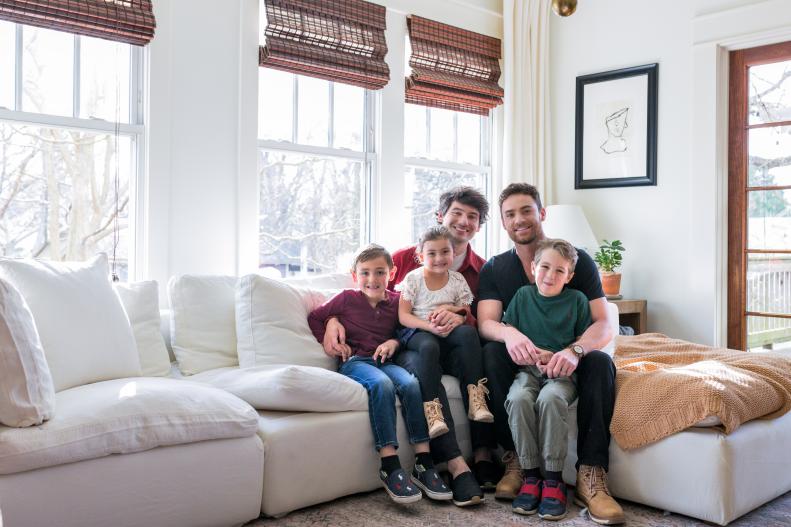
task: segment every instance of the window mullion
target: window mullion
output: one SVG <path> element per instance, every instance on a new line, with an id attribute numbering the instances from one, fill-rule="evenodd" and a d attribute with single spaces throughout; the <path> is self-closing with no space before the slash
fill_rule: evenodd
<path id="1" fill-rule="evenodd" d="M 459 141 L 458 122 L 458 112 L 454 112 L 453 115 L 453 158 L 454 162 L 458 162 L 458 145 Z"/>
<path id="2" fill-rule="evenodd" d="M 428 107 L 425 108 L 426 118 L 426 153 L 431 156 L 431 109 Z"/>
<path id="3" fill-rule="evenodd" d="M 21 24 L 16 24 L 16 30 L 15 37 L 16 41 L 15 52 L 16 63 L 15 72 L 15 87 L 14 110 L 18 111 L 22 111 L 23 89 L 23 28 Z"/>
<path id="4" fill-rule="evenodd" d="M 298 98 L 299 94 L 299 88 L 298 79 L 297 75 L 293 75 L 293 94 L 292 98 L 293 102 L 292 111 L 292 143 L 298 143 L 298 138 L 299 100 Z"/>
<path id="5" fill-rule="evenodd" d="M 76 34 L 73 38 L 73 117 L 76 118 L 80 118 L 80 97 L 81 81 L 80 77 L 81 59 L 81 55 L 80 51 L 81 47 L 81 37 Z"/>
<path id="6" fill-rule="evenodd" d="M 328 133 L 328 141 L 327 146 L 333 149 L 334 145 L 334 82 L 328 82 L 328 94 L 329 98 L 328 113 L 328 125 L 327 129 Z"/>

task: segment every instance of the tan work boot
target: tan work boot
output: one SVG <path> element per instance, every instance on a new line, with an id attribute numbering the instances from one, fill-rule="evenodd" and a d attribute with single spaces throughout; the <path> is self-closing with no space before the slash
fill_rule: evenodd
<path id="1" fill-rule="evenodd" d="M 506 451 L 503 457 L 502 461 L 505 467 L 505 473 L 496 486 L 495 493 L 495 498 L 511 500 L 515 499 L 522 485 L 523 481 L 521 467 L 518 459 L 513 451 Z"/>
<path id="2" fill-rule="evenodd" d="M 489 411 L 486 401 L 486 395 L 490 392 L 484 385 L 487 381 L 487 377 L 479 380 L 477 385 L 471 384 L 467 385 L 469 403 L 468 418 L 473 421 L 488 423 L 492 423 L 494 420 L 493 414 Z"/>
<path id="3" fill-rule="evenodd" d="M 574 502 L 581 507 L 586 507 L 590 518 L 597 523 L 605 525 L 621 524 L 625 522 L 624 512 L 620 505 L 611 496 L 607 486 L 606 473 L 603 467 L 597 466 L 581 465 L 578 470 Z"/>
<path id="4" fill-rule="evenodd" d="M 428 426 L 429 436 L 432 439 L 449 431 L 449 429 L 442 414 L 442 406 L 437 397 L 432 401 L 424 402 L 424 412 Z"/>

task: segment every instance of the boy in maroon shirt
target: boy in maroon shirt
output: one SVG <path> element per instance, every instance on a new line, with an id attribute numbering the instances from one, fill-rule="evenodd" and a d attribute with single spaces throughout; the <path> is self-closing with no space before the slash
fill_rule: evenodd
<path id="1" fill-rule="evenodd" d="M 359 289 L 346 289 L 309 314 L 308 322 L 319 343 L 323 340 L 326 320 L 336 316 L 346 328 L 346 340 L 339 350 L 327 353 L 341 358 L 339 372 L 363 385 L 368 393 L 369 415 L 376 448 L 381 458 L 380 479 L 391 498 L 398 503 L 410 503 L 421 499 L 421 488 L 430 499 L 449 500 L 454 496 L 435 470 L 429 450 L 429 439 L 419 382 L 413 375 L 390 361 L 400 345 L 395 338 L 398 321 L 399 294 L 387 290 L 387 285 L 395 270 L 390 254 L 381 246 L 372 244 L 360 250 L 354 260 L 352 275 Z M 410 440 L 416 452 L 416 461 L 410 477 L 401 467 L 396 452 L 397 447 L 395 398 L 397 392 L 402 404 L 402 412 Z"/>

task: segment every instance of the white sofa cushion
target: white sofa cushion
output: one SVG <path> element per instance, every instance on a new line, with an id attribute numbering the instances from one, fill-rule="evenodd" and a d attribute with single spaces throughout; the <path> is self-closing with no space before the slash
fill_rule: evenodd
<path id="1" fill-rule="evenodd" d="M 285 282 L 294 287 L 318 290 L 341 290 L 347 288 L 354 288 L 355 284 L 350 272 L 344 273 L 336 273 L 318 274 L 304 277 L 300 276 L 290 277 L 283 280 Z"/>
<path id="2" fill-rule="evenodd" d="M 35 428 L 0 428 L 0 474 L 8 474 L 117 454 L 136 452 L 162 446 L 225 438 L 246 437 L 255 434 L 257 429 L 257 412 L 245 402 L 227 392 L 196 383 L 164 378 L 126 378 L 86 385 L 59 392 L 56 396 L 58 411 L 52 419 Z"/>
<path id="3" fill-rule="evenodd" d="M 348 377 L 326 369 L 308 366 L 284 365 L 270 365 L 252 368 L 225 368 L 204 372 L 188 378 L 192 381 L 204 383 L 230 392 L 260 410 L 318 412 L 367 411 L 367 393 L 363 386 Z"/>
<path id="4" fill-rule="evenodd" d="M 213 369 L 238 365 L 234 307 L 234 297 L 237 278 L 228 276 L 212 276 L 182 275 L 170 278 L 168 288 L 170 305 L 172 313 L 171 322 L 171 344 L 181 372 L 190 375 Z"/>
<path id="5" fill-rule="evenodd" d="M 12 283 L 23 296 L 32 313 L 51 373 L 56 391 L 98 381 L 141 375 L 140 363 L 132 330 L 120 301 L 110 285 L 107 256 L 102 254 L 86 262 L 53 262 L 28 259 L 0 259 L 0 276 Z"/>
<path id="6" fill-rule="evenodd" d="M 311 332 L 307 322 L 308 313 L 327 298 L 323 292 L 311 289 L 296 288 L 286 283 L 253 274 L 242 277 L 237 285 L 236 306 L 237 347 L 240 366 L 244 368 L 276 364 L 291 364 L 320 367 L 333 370 L 337 369 L 336 359 L 327 356 Z"/>
<path id="7" fill-rule="evenodd" d="M 50 418 L 53 414 L 55 397 L 54 386 L 50 372 L 32 315 L 24 299 L 14 286 L 5 280 L 0 279 L 0 423 L 13 427 L 23 427 L 37 425 Z"/>
<path id="8" fill-rule="evenodd" d="M 141 365 L 142 376 L 167 376 L 171 370 L 171 365 L 166 346 L 160 328 L 159 295 L 157 281 L 142 281 L 133 283 L 114 283 L 113 286 L 121 301 L 132 328 L 136 343 Z"/>

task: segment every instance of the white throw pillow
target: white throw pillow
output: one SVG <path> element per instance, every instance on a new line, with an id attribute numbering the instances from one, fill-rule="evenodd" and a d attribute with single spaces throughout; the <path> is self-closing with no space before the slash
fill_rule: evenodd
<path id="1" fill-rule="evenodd" d="M 228 276 L 209 276 L 184 275 L 171 278 L 168 288 L 171 311 L 171 344 L 180 369 L 185 375 L 192 375 L 207 370 L 238 365 L 234 305 L 235 289 L 237 278 Z"/>
<path id="2" fill-rule="evenodd" d="M 21 429 L 0 427 L 0 475 L 19 472 L 102 457 L 112 454 L 123 454 L 142 451 L 157 447 L 226 438 L 249 437 L 257 433 L 258 416 L 255 410 L 242 400 L 221 390 L 196 383 L 163 378 L 126 378 L 86 385 L 59 392 L 56 396 L 57 412 L 52 419 L 38 427 Z"/>
<path id="3" fill-rule="evenodd" d="M 121 301 L 132 327 L 140 359 L 142 376 L 168 376 L 171 366 L 166 346 L 160 329 L 159 294 L 157 281 L 142 281 L 133 283 L 114 283 L 113 286 Z"/>
<path id="4" fill-rule="evenodd" d="M 0 276 L 13 284 L 25 299 L 33 316 L 52 376 L 56 391 L 99 381 L 141 375 L 140 362 L 130 324 L 119 299 L 111 287 L 107 257 L 102 254 L 86 262 L 54 262 L 26 259 L 17 260 L 0 259 Z"/>
<path id="5" fill-rule="evenodd" d="M 240 278 L 237 288 L 236 305 L 237 348 L 240 366 L 244 368 L 276 364 L 280 365 L 289 364 L 319 367 L 332 370 L 337 370 L 336 359 L 327 356 L 311 332 L 306 319 L 311 309 L 325 300 L 325 295 L 315 290 L 294 288 L 286 283 L 253 274 Z"/>
<path id="6" fill-rule="evenodd" d="M 13 427 L 24 427 L 37 425 L 52 417 L 55 401 L 54 386 L 32 315 L 24 299 L 13 285 L 0 278 L 0 423 Z"/>
<path id="7" fill-rule="evenodd" d="M 259 410 L 312 412 L 366 411 L 368 398 L 365 388 L 357 382 L 341 374 L 321 368 L 307 366 L 285 365 L 272 365 L 252 368 L 226 368 L 204 372 L 188 378 L 188 380 L 207 384 L 222 389 L 235 395 Z"/>

